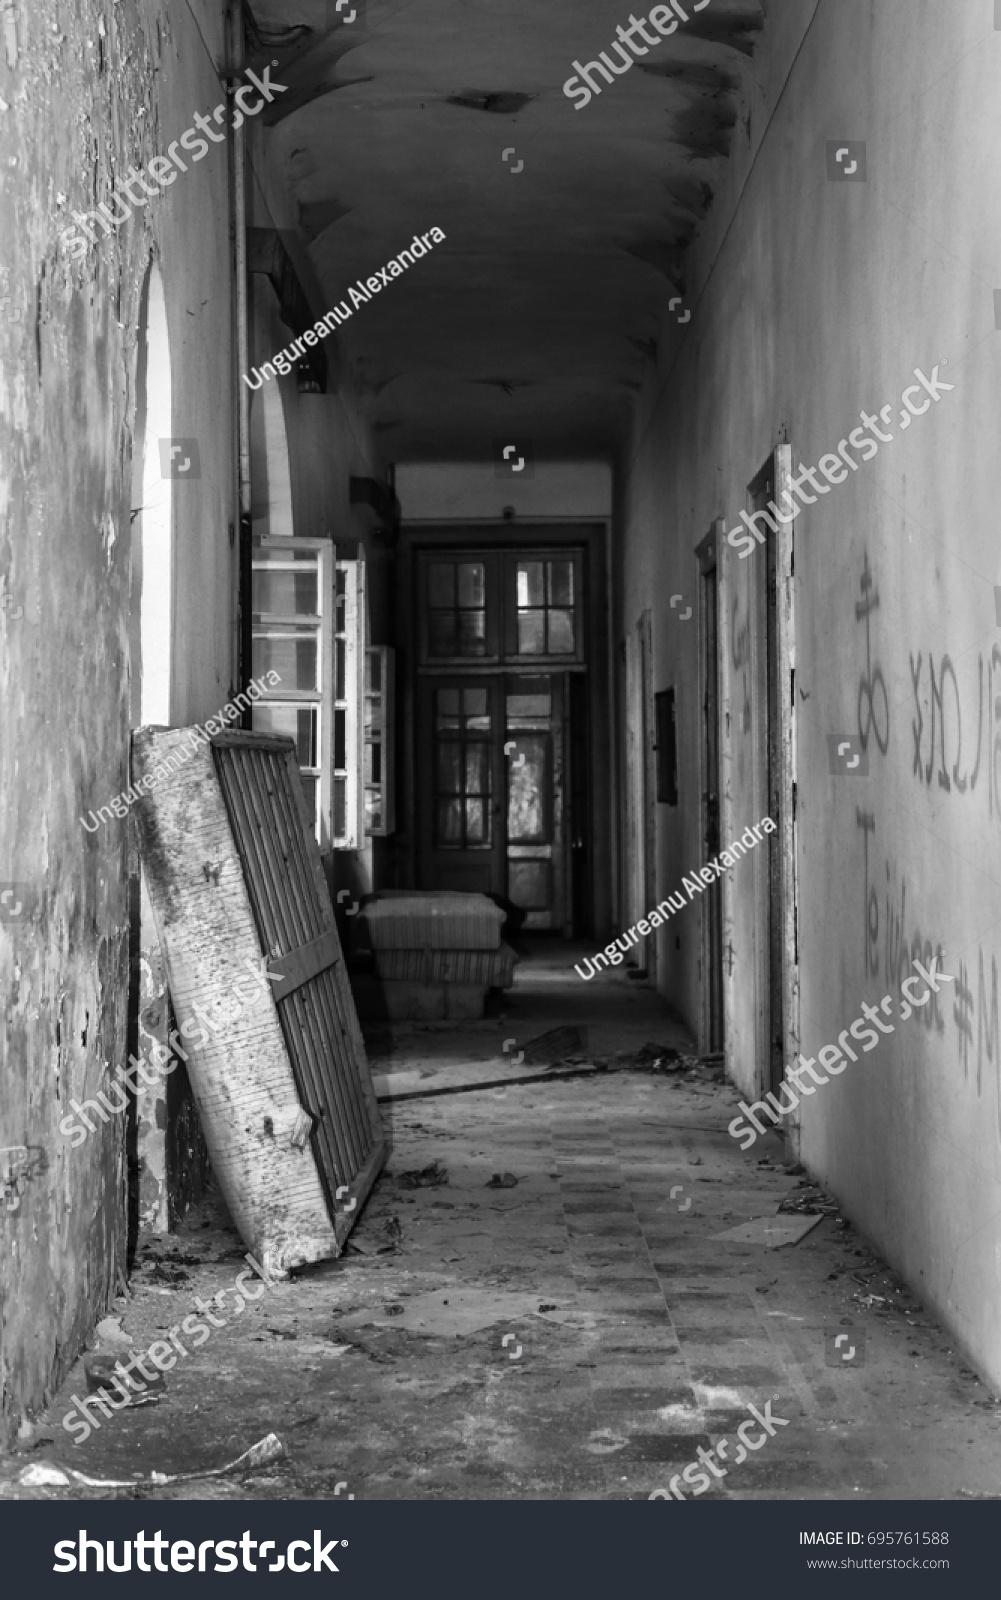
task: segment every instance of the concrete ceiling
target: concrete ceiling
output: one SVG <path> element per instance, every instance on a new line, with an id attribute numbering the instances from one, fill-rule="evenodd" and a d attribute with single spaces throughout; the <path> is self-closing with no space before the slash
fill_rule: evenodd
<path id="1" fill-rule="evenodd" d="M 575 59 L 592 61 L 630 21 L 628 0 L 340 0 L 272 0 L 249 0 L 258 34 L 250 65 L 278 59 L 271 76 L 289 87 L 269 111 L 270 157 L 292 200 L 328 305 L 333 305 L 418 235 L 439 226 L 447 239 L 355 313 L 340 335 L 388 460 L 488 459 L 498 437 L 529 438 L 538 456 L 582 457 L 611 452 L 622 436 L 646 361 L 651 360 L 665 298 L 684 291 L 684 251 L 706 210 L 743 106 L 742 81 L 764 15 L 759 0 L 718 0 L 686 22 L 579 111 L 562 91 Z"/>

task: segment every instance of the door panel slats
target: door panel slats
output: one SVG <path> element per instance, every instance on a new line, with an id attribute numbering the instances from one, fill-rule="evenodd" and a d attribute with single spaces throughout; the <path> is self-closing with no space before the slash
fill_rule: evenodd
<path id="1" fill-rule="evenodd" d="M 341 1224 L 346 1214 L 336 1206 L 336 1189 L 346 1185 L 356 1199 L 358 1179 L 369 1170 L 373 1177 L 382 1145 L 378 1115 L 367 1071 L 365 1051 L 346 976 L 334 919 L 299 781 L 292 739 L 230 732 L 212 740 L 218 774 L 260 936 L 272 966 L 283 973 L 283 982 L 275 986 L 274 997 L 300 1100 L 315 1119 L 311 1140 L 332 1220 Z"/>

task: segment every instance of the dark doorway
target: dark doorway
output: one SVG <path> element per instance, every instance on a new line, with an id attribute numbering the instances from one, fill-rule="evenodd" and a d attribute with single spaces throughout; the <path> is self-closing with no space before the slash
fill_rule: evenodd
<path id="1" fill-rule="evenodd" d="M 763 671 L 766 715 L 761 737 L 760 755 L 767 813 L 776 824 L 776 831 L 768 835 L 762 848 L 767 849 L 767 986 L 766 990 L 769 1088 L 778 1094 L 784 1077 L 785 1051 L 785 1025 L 783 999 L 783 922 L 781 841 L 783 836 L 780 689 L 781 676 L 778 645 L 777 581 L 778 563 L 777 539 L 770 534 L 763 545 L 763 559 L 757 567 L 759 634 L 764 647 Z M 772 457 L 751 487 L 752 511 L 765 510 L 775 497 L 775 469 Z"/>

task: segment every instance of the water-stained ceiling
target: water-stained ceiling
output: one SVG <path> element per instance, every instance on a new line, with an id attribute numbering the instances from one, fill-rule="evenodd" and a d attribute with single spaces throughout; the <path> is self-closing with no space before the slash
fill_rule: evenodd
<path id="1" fill-rule="evenodd" d="M 764 19 L 760 0 L 712 0 L 699 12 L 678 0 L 688 19 L 639 59 L 579 110 L 562 89 L 575 67 L 611 50 L 618 26 L 631 27 L 627 0 L 623 0 L 250 0 L 256 39 L 250 65 L 279 60 L 272 75 L 288 87 L 269 110 L 270 156 L 287 190 L 329 306 L 340 302 L 355 279 L 373 275 L 414 238 L 438 226 L 447 238 L 354 314 L 339 337 L 367 399 L 384 455 L 397 460 L 484 458 L 500 435 L 529 437 L 539 455 L 586 456 L 613 450 L 654 347 L 665 297 L 684 293 L 685 248 L 709 206 L 731 138 L 747 137 L 743 125 L 748 61 Z"/>

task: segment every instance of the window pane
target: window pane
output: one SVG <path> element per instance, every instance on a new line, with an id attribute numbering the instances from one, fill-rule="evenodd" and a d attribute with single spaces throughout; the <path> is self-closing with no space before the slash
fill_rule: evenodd
<path id="1" fill-rule="evenodd" d="M 297 708 L 289 706 L 279 706 L 258 702 L 253 709 L 253 723 L 254 731 L 296 737 L 297 729 Z"/>
<path id="2" fill-rule="evenodd" d="M 517 737 L 518 754 L 524 756 L 524 763 L 517 767 L 512 764 L 508 769 L 508 843 L 543 843 L 547 841 L 544 797 L 548 790 L 548 756 L 550 741 L 548 734 L 520 732 Z"/>
<path id="3" fill-rule="evenodd" d="M 573 562 L 568 561 L 553 561 L 549 563 L 549 604 L 556 606 L 572 606 L 574 602 L 573 581 Z"/>
<path id="4" fill-rule="evenodd" d="M 481 563 L 460 563 L 457 570 L 458 582 L 458 604 L 462 607 L 478 608 L 485 606 L 485 566 Z"/>
<path id="5" fill-rule="evenodd" d="M 290 736 L 296 741 L 297 761 L 301 767 L 316 767 L 318 763 L 318 708 L 274 705 L 265 703 L 259 703 L 254 707 L 254 731 Z"/>
<path id="6" fill-rule="evenodd" d="M 269 613 L 285 617 L 300 615 L 318 615 L 318 576 L 315 571 L 302 573 L 254 569 L 253 575 L 253 592 L 252 609 L 256 614 Z"/>
<path id="7" fill-rule="evenodd" d="M 343 700 L 346 694 L 346 641 L 342 638 L 334 638 L 334 699 Z"/>
<path id="8" fill-rule="evenodd" d="M 462 847 L 462 811 L 463 803 L 460 798 L 438 801 L 437 812 L 437 844 L 442 847 Z"/>
<path id="9" fill-rule="evenodd" d="M 549 624 L 549 654 L 574 653 L 574 641 L 573 612 L 568 610 L 550 610 L 548 614 Z"/>
<path id="10" fill-rule="evenodd" d="M 342 778 L 335 778 L 333 782 L 333 797 L 334 831 L 335 837 L 343 837 L 346 832 L 346 780 Z"/>
<path id="11" fill-rule="evenodd" d="M 506 701 L 507 718 L 549 718 L 552 713 L 552 694 L 508 694 Z"/>
<path id="12" fill-rule="evenodd" d="M 482 844 L 487 842 L 486 833 L 486 809 L 482 800 L 467 800 L 466 805 L 466 827 L 468 844 Z"/>
<path id="13" fill-rule="evenodd" d="M 382 688 L 382 656 L 379 650 L 369 649 L 366 653 L 367 677 L 367 692 L 373 695 L 380 695 Z"/>
<path id="14" fill-rule="evenodd" d="M 545 612 L 540 610 L 518 612 L 518 653 L 523 655 L 537 653 L 542 655 L 545 651 Z"/>
<path id="15" fill-rule="evenodd" d="M 486 688 L 477 688 L 463 690 L 463 700 L 466 732 L 484 732 L 489 733 L 491 725 L 489 711 L 488 692 Z"/>
<path id="16" fill-rule="evenodd" d="M 334 709 L 334 767 L 339 770 L 344 770 L 346 766 L 346 712 L 342 709 Z"/>
<path id="17" fill-rule="evenodd" d="M 316 552 L 296 549 L 264 549 L 259 538 L 254 538 L 253 545 L 253 561 L 255 565 L 266 566 L 272 565 L 284 566 L 291 562 L 316 565 L 318 558 Z"/>
<path id="18" fill-rule="evenodd" d="M 462 656 L 480 656 L 485 654 L 485 611 L 469 611 L 457 612 L 459 627 L 459 643 L 458 654 Z"/>
<path id="19" fill-rule="evenodd" d="M 379 790 L 368 788 L 365 794 L 366 818 L 366 826 L 369 833 L 382 829 L 382 815 L 381 794 Z"/>
<path id="20" fill-rule="evenodd" d="M 442 741 L 438 746 L 437 786 L 439 795 L 456 795 L 462 793 L 462 747 L 459 743 Z"/>
<path id="21" fill-rule="evenodd" d="M 481 796 L 489 794 L 490 790 L 488 757 L 490 748 L 484 744 L 468 744 L 466 748 L 465 770 L 466 776 L 465 792 L 469 795 Z"/>
<path id="22" fill-rule="evenodd" d="M 552 714 L 552 679 L 548 676 L 534 676 L 520 675 L 516 677 L 509 677 L 507 682 L 506 711 L 508 719 L 532 717 L 547 718 Z"/>
<path id="23" fill-rule="evenodd" d="M 459 697 L 460 691 L 456 688 L 449 688 L 436 690 L 437 728 L 459 728 Z"/>
<path id="24" fill-rule="evenodd" d="M 456 655 L 456 614 L 452 611 L 431 611 L 429 615 L 429 643 L 430 655 L 447 657 Z"/>
<path id="25" fill-rule="evenodd" d="M 281 633 L 269 632 L 255 632 L 253 639 L 253 676 L 258 677 L 272 670 L 277 671 L 282 686 L 287 690 L 318 691 L 320 687 L 318 679 L 319 654 L 316 628 L 302 628 Z"/>
<path id="26" fill-rule="evenodd" d="M 540 562 L 519 562 L 517 569 L 517 603 L 519 607 L 540 606 L 544 605 L 543 578 L 544 563 Z"/>
<path id="27" fill-rule="evenodd" d="M 430 563 L 428 570 L 428 593 L 429 603 L 432 607 L 451 608 L 455 602 L 455 569 L 453 563 Z"/>

